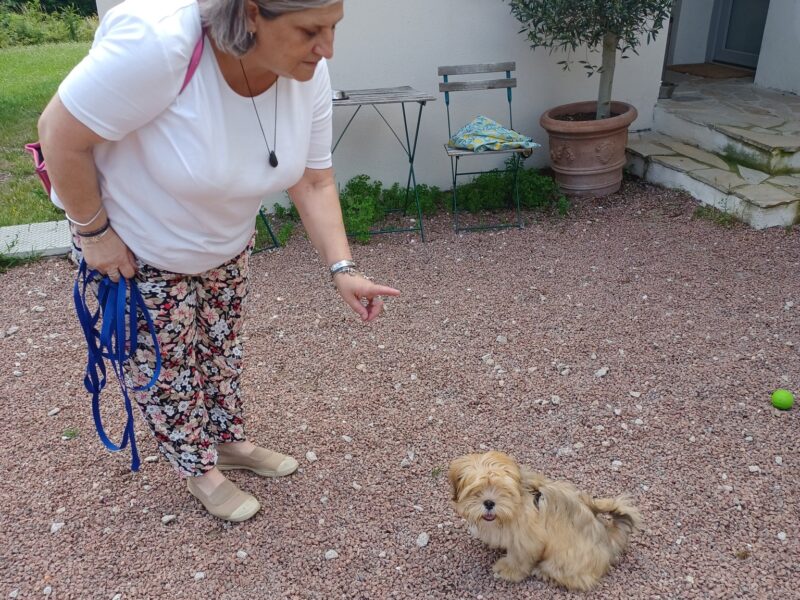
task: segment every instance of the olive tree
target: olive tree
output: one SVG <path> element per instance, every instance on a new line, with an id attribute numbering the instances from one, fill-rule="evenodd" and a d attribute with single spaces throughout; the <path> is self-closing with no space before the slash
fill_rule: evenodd
<path id="1" fill-rule="evenodd" d="M 623 58 L 627 58 L 630 52 L 637 53 L 637 49 L 643 42 L 650 43 L 666 23 L 672 8 L 673 0 L 508 0 L 512 13 L 522 25 L 521 33 L 526 34 L 532 49 L 543 47 L 568 52 L 567 60 L 558 61 L 566 69 L 571 68 L 573 53 L 580 48 L 602 51 L 600 67 L 589 60 L 588 51 L 585 60 L 578 60 L 589 76 L 598 71 L 600 76 L 596 119 L 610 117 L 611 98 L 617 51 L 621 51 Z"/>

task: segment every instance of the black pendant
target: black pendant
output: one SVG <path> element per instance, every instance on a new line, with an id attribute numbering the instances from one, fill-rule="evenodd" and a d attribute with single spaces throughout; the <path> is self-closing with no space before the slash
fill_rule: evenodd
<path id="1" fill-rule="evenodd" d="M 273 167 L 277 167 L 278 165 L 278 160 L 276 155 L 274 151 L 270 151 L 269 160 L 269 164 Z"/>

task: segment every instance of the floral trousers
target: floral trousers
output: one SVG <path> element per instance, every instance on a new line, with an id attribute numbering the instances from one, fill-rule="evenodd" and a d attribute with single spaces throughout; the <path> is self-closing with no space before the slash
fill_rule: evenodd
<path id="1" fill-rule="evenodd" d="M 240 384 L 242 364 L 241 329 L 253 240 L 244 251 L 223 265 L 200 274 L 188 275 L 164 271 L 139 261 L 136 281 L 154 324 L 161 355 L 161 371 L 155 385 L 145 391 L 131 391 L 158 443 L 159 450 L 182 476 L 199 476 L 216 466 L 218 444 L 245 440 Z M 140 388 L 150 380 L 156 363 L 153 341 L 145 320 L 139 317 L 138 349 L 125 367 L 127 383 Z"/>

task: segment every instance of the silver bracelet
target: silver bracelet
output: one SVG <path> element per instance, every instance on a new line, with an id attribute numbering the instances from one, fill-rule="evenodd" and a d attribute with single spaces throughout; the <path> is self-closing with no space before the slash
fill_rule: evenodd
<path id="1" fill-rule="evenodd" d="M 102 203 L 97 212 L 90 220 L 84 223 L 79 222 L 70 217 L 68 213 L 67 214 L 65 210 L 65 216 L 68 221 L 76 226 L 85 227 L 89 226 L 93 222 L 98 218 L 103 210 Z"/>
<path id="2" fill-rule="evenodd" d="M 337 262 L 330 266 L 329 271 L 332 279 L 337 273 L 355 271 L 356 267 L 355 263 L 351 260 L 346 259 Z"/>

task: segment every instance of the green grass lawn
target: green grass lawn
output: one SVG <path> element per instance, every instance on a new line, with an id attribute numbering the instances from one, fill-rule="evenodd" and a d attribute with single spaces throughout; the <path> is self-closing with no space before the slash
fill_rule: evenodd
<path id="1" fill-rule="evenodd" d="M 18 47 L 0 49 L 0 226 L 4 226 L 62 219 L 64 214 L 54 207 L 46 196 L 33 169 L 31 156 L 23 151 L 23 145 L 38 138 L 36 126 L 39 115 L 56 90 L 60 82 L 88 51 L 90 44 L 81 42 Z"/>

